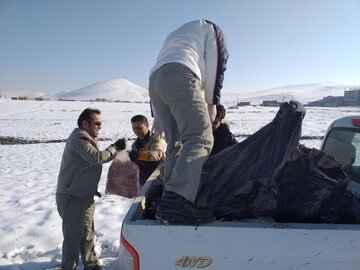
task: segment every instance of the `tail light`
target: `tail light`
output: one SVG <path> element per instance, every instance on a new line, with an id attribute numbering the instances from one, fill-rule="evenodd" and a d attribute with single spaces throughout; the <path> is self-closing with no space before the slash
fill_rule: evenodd
<path id="1" fill-rule="evenodd" d="M 358 118 L 353 118 L 352 121 L 352 125 L 356 127 L 360 127 L 360 119 Z"/>
<path id="2" fill-rule="evenodd" d="M 125 238 L 121 235 L 120 247 L 119 254 L 119 267 L 120 269 L 129 270 L 139 270 L 139 257 L 137 251 L 127 242 Z"/>

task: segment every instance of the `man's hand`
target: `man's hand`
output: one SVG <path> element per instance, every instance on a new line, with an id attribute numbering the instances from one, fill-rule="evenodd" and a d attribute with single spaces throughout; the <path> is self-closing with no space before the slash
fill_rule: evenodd
<path id="1" fill-rule="evenodd" d="M 114 144 L 115 148 L 118 150 L 124 150 L 126 147 L 126 143 L 124 138 L 117 140 Z"/>

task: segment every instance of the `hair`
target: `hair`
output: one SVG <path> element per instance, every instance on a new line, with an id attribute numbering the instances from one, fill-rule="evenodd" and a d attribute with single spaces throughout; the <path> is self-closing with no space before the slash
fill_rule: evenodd
<path id="1" fill-rule="evenodd" d="M 148 123 L 148 119 L 143 115 L 136 115 L 131 118 L 131 123 L 138 122 L 140 121 L 141 122 L 149 124 Z"/>
<path id="2" fill-rule="evenodd" d="M 219 104 L 217 105 L 216 106 L 217 112 L 217 116 L 221 118 L 222 119 L 224 119 L 226 115 L 226 110 L 224 106 L 220 104 Z"/>
<path id="3" fill-rule="evenodd" d="M 88 122 L 90 124 L 92 119 L 91 117 L 93 113 L 97 114 L 101 114 L 100 110 L 98 109 L 90 108 L 86 108 L 80 115 L 77 121 L 77 124 L 79 128 L 82 128 L 82 123 L 84 120 Z"/>

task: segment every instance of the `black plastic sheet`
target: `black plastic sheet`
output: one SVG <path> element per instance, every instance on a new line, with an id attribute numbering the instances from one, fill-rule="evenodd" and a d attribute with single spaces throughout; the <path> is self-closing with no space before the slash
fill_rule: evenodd
<path id="1" fill-rule="evenodd" d="M 360 223 L 360 198 L 348 188 L 349 180 L 340 163 L 320 150 L 299 145 L 302 121 L 305 115 L 305 110 L 301 103 L 294 101 L 282 103 L 274 119 L 268 124 L 242 142 L 229 147 L 209 158 L 204 164 L 198 194 L 195 203 L 197 207 L 210 208 L 217 219 L 236 220 L 251 218 L 270 217 L 277 222 L 312 223 L 341 223 L 356 224 Z M 151 218 L 155 217 L 157 205 L 163 191 L 163 181 L 155 181 L 147 195 L 146 217 Z"/>
<path id="2" fill-rule="evenodd" d="M 278 206 L 274 216 L 275 220 L 282 222 L 331 223 L 354 223 L 351 212 L 353 196 L 351 192 L 347 190 L 348 183 L 348 179 L 341 168 L 341 164 L 320 150 L 301 146 L 292 153 L 290 158 L 276 176 L 275 181 L 278 192 Z"/>
<path id="3" fill-rule="evenodd" d="M 280 108 L 275 117 L 271 122 L 249 137 L 245 140 L 233 146 L 229 147 L 208 159 L 204 165 L 199 189 L 196 201 L 197 207 L 206 207 L 211 208 L 217 218 L 237 219 L 264 216 L 271 216 L 277 207 L 277 188 L 274 181 L 274 177 L 278 171 L 284 164 L 295 147 L 298 145 L 301 134 L 301 127 L 302 121 L 305 115 L 305 110 L 301 103 L 294 101 L 290 101 L 281 104 Z"/>

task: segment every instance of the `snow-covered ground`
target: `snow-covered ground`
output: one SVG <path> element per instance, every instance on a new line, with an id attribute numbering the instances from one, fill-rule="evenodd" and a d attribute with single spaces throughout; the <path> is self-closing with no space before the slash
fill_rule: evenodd
<path id="1" fill-rule="evenodd" d="M 52 143 L 47 141 L 65 140 L 76 125 L 76 121 L 81 111 L 87 107 L 95 107 L 101 109 L 104 122 L 100 136 L 100 147 L 105 147 L 113 142 L 117 137 L 125 136 L 129 139 L 128 148 L 134 138 L 129 119 L 136 114 L 144 114 L 152 121 L 149 104 L 143 103 L 107 103 L 44 101 L 13 101 L 0 99 L 0 139 L 5 137 L 22 139 L 29 142 L 40 140 L 46 143 L 26 144 L 0 145 L 0 269 L 50 269 L 60 264 L 62 239 L 61 228 L 61 220 L 56 210 L 55 199 L 55 190 L 62 152 L 64 147 L 64 142 Z M 103 198 L 97 198 L 95 218 L 96 240 L 96 250 L 105 269 L 117 269 L 119 239 L 122 221 L 133 200 L 117 196 L 104 194 L 108 168 L 110 164 L 104 164 L 99 190 L 103 194 Z M 348 115 L 360 115 L 360 108 L 307 108 L 307 113 L 303 122 L 302 143 L 309 147 L 319 148 L 321 140 L 328 126 L 334 119 Z M 269 107 L 247 106 L 236 109 L 228 109 L 226 120 L 230 125 L 232 132 L 237 136 L 239 141 L 258 130 L 273 119 L 278 109 Z"/>

